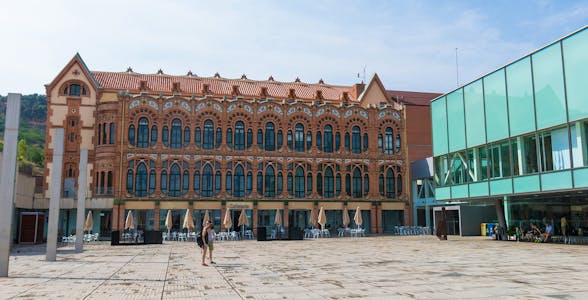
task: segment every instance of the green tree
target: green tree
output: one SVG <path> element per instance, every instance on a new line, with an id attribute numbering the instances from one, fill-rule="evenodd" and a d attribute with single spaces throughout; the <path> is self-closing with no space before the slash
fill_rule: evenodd
<path id="1" fill-rule="evenodd" d="M 23 139 L 21 139 L 18 143 L 18 151 L 17 153 L 18 161 L 22 161 L 27 160 L 28 151 L 28 147 L 27 142 Z"/>

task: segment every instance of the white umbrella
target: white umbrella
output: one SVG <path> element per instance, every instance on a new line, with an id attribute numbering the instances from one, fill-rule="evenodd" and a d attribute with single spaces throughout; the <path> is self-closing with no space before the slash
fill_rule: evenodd
<path id="1" fill-rule="evenodd" d="M 326 215 L 324 210 L 324 206 L 323 208 L 322 206 L 319 212 L 318 218 L 318 222 L 321 226 L 321 229 L 324 229 L 326 222 Z"/>
<path id="2" fill-rule="evenodd" d="M 225 215 L 223 222 L 223 224 L 227 230 L 227 232 L 229 232 L 233 225 L 232 223 L 232 219 L 230 213 L 230 209 L 227 209 Z"/>
<path id="3" fill-rule="evenodd" d="M 347 208 L 348 207 L 345 207 L 342 214 L 343 214 L 342 217 L 343 222 L 342 224 L 344 228 L 347 228 L 350 222 L 349 214 Z"/>
<path id="4" fill-rule="evenodd" d="M 125 223 L 125 229 L 129 229 L 131 230 L 135 228 L 134 219 L 132 213 L 132 211 L 129 211 L 126 218 Z"/>
<path id="5" fill-rule="evenodd" d="M 244 208 L 243 208 L 239 217 L 239 219 L 238 226 L 242 226 L 242 227 L 241 233 L 244 238 L 245 230 L 245 226 L 249 226 L 249 221 L 248 217 Z"/>
<path id="6" fill-rule="evenodd" d="M 93 228 L 93 220 L 92 211 L 90 210 L 87 216 L 87 218 L 84 224 L 84 230 L 87 231 L 91 231 Z"/>
<path id="7" fill-rule="evenodd" d="M 277 208 L 275 217 L 274 222 L 274 224 L 278 226 L 281 226 L 282 222 L 281 213 L 280 215 L 280 210 L 278 209 Z"/>
<path id="8" fill-rule="evenodd" d="M 168 240 L 170 235 L 170 231 L 171 229 L 173 224 L 172 221 L 172 217 L 171 210 L 168 210 L 167 213 L 165 224 L 166 227 L 168 232 L 167 234 Z"/>
<path id="9" fill-rule="evenodd" d="M 188 229 L 189 233 L 195 227 L 192 215 L 192 211 L 189 209 L 187 209 L 184 220 L 183 224 L 183 228 L 184 228 Z"/>
<path id="10" fill-rule="evenodd" d="M 362 225 L 363 222 L 360 208 L 358 206 L 355 213 L 354 220 L 354 221 L 358 228 Z"/>
<path id="11" fill-rule="evenodd" d="M 206 211 L 203 219 L 202 226 L 202 227 L 206 226 L 206 224 L 210 219 L 209 215 L 209 211 L 207 209 Z"/>
<path id="12" fill-rule="evenodd" d="M 315 228 L 318 223 L 318 216 L 315 208 L 313 207 L 311 211 L 311 212 L 309 220 L 309 224 L 312 225 L 313 228 Z"/>

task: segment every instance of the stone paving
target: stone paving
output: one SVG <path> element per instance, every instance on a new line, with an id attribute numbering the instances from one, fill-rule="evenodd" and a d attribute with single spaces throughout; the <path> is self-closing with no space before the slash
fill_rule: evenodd
<path id="1" fill-rule="evenodd" d="M 499 242 L 479 237 L 450 237 L 449 241 L 440 241 L 430 236 L 401 237 L 393 236 L 360 238 L 337 238 L 297 241 L 233 241 L 216 243 L 215 256 L 216 265 L 205 267 L 199 264 L 200 249 L 194 243 L 171 242 L 161 245 L 119 246 L 113 247 L 106 243 L 86 245 L 84 253 L 74 253 L 71 248 L 59 248 L 57 262 L 46 262 L 42 246 L 16 246 L 10 260 L 10 277 L 0 279 L 0 299 L 271 299 L 345 299 L 356 298 L 381 299 L 588 299 L 588 247 L 575 245 Z"/>

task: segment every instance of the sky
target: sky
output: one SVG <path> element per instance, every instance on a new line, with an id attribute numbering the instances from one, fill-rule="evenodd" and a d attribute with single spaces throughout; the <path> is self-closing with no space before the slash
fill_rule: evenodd
<path id="1" fill-rule="evenodd" d="M 45 93 L 44 85 L 50 83 L 78 51 L 91 70 L 119 72 L 131 67 L 135 72 L 151 74 L 162 68 L 165 74 L 184 75 L 190 70 L 198 76 L 211 77 L 217 72 L 224 78 L 238 78 L 245 73 L 249 79 L 266 80 L 271 74 L 277 81 L 292 82 L 297 76 L 304 82 L 316 83 L 322 78 L 327 84 L 351 85 L 378 74 L 386 89 L 445 93 L 481 76 L 588 24 L 588 1 L 502 1 L 406 1 L 306 0 L 190 1 L 186 0 L 98 1 L 40 1 L 21 0 L 0 2 L 0 96 L 12 92 L 26 94 Z"/>

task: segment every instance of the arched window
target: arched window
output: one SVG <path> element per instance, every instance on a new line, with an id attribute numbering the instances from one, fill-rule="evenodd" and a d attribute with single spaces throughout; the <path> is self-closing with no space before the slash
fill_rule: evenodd
<path id="1" fill-rule="evenodd" d="M 128 138 L 129 144 L 130 144 L 134 146 L 135 144 L 135 126 L 132 124 L 131 124 L 128 129 Z"/>
<path id="2" fill-rule="evenodd" d="M 233 148 L 233 135 L 232 128 L 228 128 L 227 131 L 226 141 L 227 145 L 229 148 Z"/>
<path id="3" fill-rule="evenodd" d="M 312 135 L 311 131 L 307 131 L 306 140 L 306 149 L 309 150 L 311 149 L 312 145 Z"/>
<path id="4" fill-rule="evenodd" d="M 400 153 L 401 145 L 401 138 L 400 134 L 397 134 L 396 137 L 396 153 Z"/>
<path id="5" fill-rule="evenodd" d="M 295 178 L 295 196 L 301 198 L 303 198 L 305 194 L 305 179 L 304 172 L 301 166 L 296 169 Z"/>
<path id="6" fill-rule="evenodd" d="M 139 196 L 140 197 L 146 196 L 147 192 L 147 169 L 144 163 L 140 163 L 137 168 L 137 173 L 135 179 L 135 195 Z"/>
<path id="7" fill-rule="evenodd" d="M 72 84 L 70 85 L 69 86 L 69 96 L 80 96 L 81 94 L 81 86 L 78 84 Z"/>
<path id="8" fill-rule="evenodd" d="M 304 152 L 304 127 L 302 124 L 298 123 L 295 127 L 295 151 L 300 152 Z"/>
<path id="9" fill-rule="evenodd" d="M 165 147 L 169 146 L 169 133 L 168 126 L 163 126 L 162 131 L 162 141 Z"/>
<path id="10" fill-rule="evenodd" d="M 368 149 L 369 145 L 368 134 L 366 133 L 364 133 L 363 138 L 363 152 L 366 152 Z"/>
<path id="11" fill-rule="evenodd" d="M 260 170 L 257 174 L 257 192 L 260 196 L 264 195 L 263 182 L 263 174 Z"/>
<path id="12" fill-rule="evenodd" d="M 198 170 L 196 170 L 193 177 L 193 188 L 194 192 L 196 195 L 200 195 L 201 194 L 201 184 L 200 186 L 201 180 L 200 171 Z M 205 192 L 203 191 L 202 191 L 203 194 Z"/>
<path id="13" fill-rule="evenodd" d="M 277 188 L 276 195 L 280 195 L 282 194 L 283 182 L 283 177 L 281 172 L 279 172 L 277 176 Z"/>
<path id="14" fill-rule="evenodd" d="M 184 137 L 183 141 L 184 147 L 188 146 L 190 143 L 190 139 L 191 135 L 190 128 L 186 126 L 184 129 Z"/>
<path id="15" fill-rule="evenodd" d="M 386 197 L 389 198 L 395 198 L 395 180 L 393 172 L 391 168 L 389 168 L 386 173 Z"/>
<path id="16" fill-rule="evenodd" d="M 342 175 L 338 174 L 336 176 L 336 192 L 335 196 L 339 196 L 341 193 L 341 176 Z"/>
<path id="17" fill-rule="evenodd" d="M 219 149 L 222 143 L 222 130 L 219 126 L 218 128 L 217 126 L 216 133 L 215 140 L 216 138 L 215 148 Z"/>
<path id="18" fill-rule="evenodd" d="M 252 172 L 248 172 L 247 174 L 246 181 L 246 195 L 250 195 L 252 191 L 252 185 L 253 179 Z"/>
<path id="19" fill-rule="evenodd" d="M 324 196 L 323 189 L 323 174 L 319 172 L 318 174 L 317 172 L 317 176 L 316 178 L 317 182 L 316 186 L 317 192 L 320 196 Z"/>
<path id="20" fill-rule="evenodd" d="M 182 178 L 182 195 L 184 195 L 188 193 L 189 187 L 189 174 L 187 170 L 184 170 Z"/>
<path id="21" fill-rule="evenodd" d="M 353 172 L 353 185 L 352 189 L 353 197 L 358 198 L 362 197 L 362 177 L 361 173 L 360 168 L 355 168 Z"/>
<path id="22" fill-rule="evenodd" d="M 335 151 L 339 151 L 340 150 L 341 142 L 341 137 L 339 132 L 337 132 L 335 136 Z"/>
<path id="23" fill-rule="evenodd" d="M 332 153 L 333 151 L 333 133 L 332 126 L 330 125 L 326 125 L 324 129 L 324 146 L 323 151 L 327 153 Z M 318 139 L 317 142 L 318 144 Z"/>
<path id="24" fill-rule="evenodd" d="M 250 127 L 247 131 L 247 144 L 246 148 L 249 149 L 251 148 L 253 140 L 253 132 L 251 128 Z"/>
<path id="25" fill-rule="evenodd" d="M 226 176 L 225 183 L 226 181 L 226 194 L 231 195 L 232 195 L 232 173 L 229 171 L 227 171 Z"/>
<path id="26" fill-rule="evenodd" d="M 344 142 L 345 146 L 345 150 L 349 152 L 351 151 L 350 142 L 350 136 L 348 132 L 346 133 L 345 134 L 345 140 Z"/>
<path id="27" fill-rule="evenodd" d="M 368 195 L 369 191 L 369 176 L 366 172 L 366 174 L 364 174 L 363 187 L 363 196 Z"/>
<path id="28" fill-rule="evenodd" d="M 265 178 L 265 185 L 264 183 L 265 191 L 265 196 L 268 197 L 274 197 L 275 195 L 275 174 L 274 169 L 271 165 L 266 169 Z"/>
<path id="29" fill-rule="evenodd" d="M 168 192 L 167 172 L 166 170 L 165 170 L 164 169 L 161 173 L 160 178 L 160 189 L 162 193 L 167 194 Z"/>
<path id="30" fill-rule="evenodd" d="M 106 136 L 107 128 L 106 126 L 108 125 L 105 123 L 102 124 L 103 128 L 103 133 L 104 133 L 102 137 L 102 144 L 106 144 L 107 142 L 107 134 Z"/>
<path id="31" fill-rule="evenodd" d="M 378 178 L 379 193 L 381 196 L 385 196 L 385 182 L 383 174 L 380 174 Z"/>
<path id="32" fill-rule="evenodd" d="M 383 138 L 382 134 L 379 134 L 378 137 L 378 150 L 380 153 L 384 153 Z"/>
<path id="33" fill-rule="evenodd" d="M 237 150 L 244 150 L 245 148 L 245 134 L 244 123 L 241 121 L 237 121 L 235 125 L 235 145 L 234 149 Z"/>
<path id="34" fill-rule="evenodd" d="M 275 143 L 275 139 L 274 124 L 271 122 L 267 122 L 265 128 L 265 150 L 268 151 L 272 151 L 276 150 Z"/>
<path id="35" fill-rule="evenodd" d="M 99 146 L 101 144 L 102 136 L 102 126 L 98 125 L 97 127 L 98 129 L 98 133 L 97 138 L 98 136 L 97 140 Z"/>
<path id="36" fill-rule="evenodd" d="M 143 117 L 139 119 L 138 124 L 137 145 L 137 147 L 141 148 L 145 148 L 148 147 L 149 139 L 149 122 L 147 118 Z"/>
<path id="37" fill-rule="evenodd" d="M 321 131 L 317 131 L 316 136 L 316 140 L 315 138 L 317 150 L 321 151 L 323 150 L 322 145 L 322 136 Z"/>
<path id="38" fill-rule="evenodd" d="M 327 167 L 325 170 L 324 177 L 324 195 L 326 198 L 330 198 L 334 197 L 334 179 L 333 172 L 331 167 Z"/>
<path id="39" fill-rule="evenodd" d="M 109 130 L 110 128 L 109 137 L 109 144 L 114 144 L 115 142 L 115 125 L 114 123 L 110 123 Z"/>
<path id="40" fill-rule="evenodd" d="M 214 193 L 215 195 L 219 195 L 220 194 L 221 186 L 221 175 L 220 171 L 217 171 L 215 175 L 215 189 Z"/>
<path id="41" fill-rule="evenodd" d="M 214 125 L 212 121 L 207 119 L 204 123 L 203 140 L 203 144 L 202 148 L 205 149 L 210 150 L 208 149 L 213 149 L 214 143 Z"/>
<path id="42" fill-rule="evenodd" d="M 348 196 L 351 196 L 351 179 L 350 174 L 346 174 L 345 179 L 345 191 Z"/>
<path id="43" fill-rule="evenodd" d="M 151 127 L 151 146 L 154 146 L 156 144 L 158 136 L 158 132 L 156 124 Z"/>
<path id="44" fill-rule="evenodd" d="M 197 148 L 201 147 L 201 129 L 200 127 L 196 127 L 195 130 L 195 144 Z"/>
<path id="45" fill-rule="evenodd" d="M 258 148 L 260 149 L 264 149 L 263 133 L 262 129 L 258 129 L 257 134 L 257 140 Z"/>
<path id="46" fill-rule="evenodd" d="M 212 196 L 213 184 L 213 172 L 212 168 L 210 164 L 206 164 L 203 169 L 202 178 L 202 195 L 207 197 Z"/>
<path id="47" fill-rule="evenodd" d="M 156 184 L 156 174 L 155 170 L 151 169 L 149 173 L 149 193 L 150 195 L 154 193 L 155 192 Z"/>
<path id="48" fill-rule="evenodd" d="M 402 194 L 402 186 L 403 188 L 402 179 L 402 174 L 401 176 L 400 171 L 398 167 L 397 170 L 397 194 L 399 198 Z"/>
<path id="49" fill-rule="evenodd" d="M 293 177 L 291 172 L 289 172 L 287 176 L 287 190 L 289 195 L 294 195 L 293 184 Z"/>
<path id="50" fill-rule="evenodd" d="M 394 152 L 394 138 L 393 129 L 389 127 L 387 127 L 385 131 L 385 142 L 384 153 L 387 154 L 393 154 Z"/>
<path id="51" fill-rule="evenodd" d="M 357 154 L 361 153 L 361 131 L 359 127 L 360 126 L 354 126 L 352 129 L 352 153 L 356 153 Z"/>
<path id="52" fill-rule="evenodd" d="M 181 148 L 182 142 L 182 123 L 179 119 L 175 119 L 172 121 L 171 136 L 171 144 L 170 148 L 174 149 L 178 149 Z"/>
<path id="53" fill-rule="evenodd" d="M 313 181 L 312 174 L 313 173 L 309 172 L 307 174 L 306 185 L 307 183 L 306 190 L 306 194 L 307 196 L 311 194 L 312 193 L 313 185 Z"/>
<path id="54" fill-rule="evenodd" d="M 233 194 L 236 197 L 243 197 L 245 192 L 245 183 L 244 170 L 242 166 L 241 165 L 237 165 L 235 169 L 234 181 Z"/>
<path id="55" fill-rule="evenodd" d="M 287 146 L 289 149 L 293 149 L 293 142 L 292 131 L 290 130 L 288 130 L 287 135 Z"/>
<path id="56" fill-rule="evenodd" d="M 127 193 L 132 194 L 133 192 L 133 172 L 130 168 L 127 172 L 127 181 L 126 185 L 127 189 Z"/>
<path id="57" fill-rule="evenodd" d="M 171 168 L 170 172 L 169 185 L 169 195 L 172 196 L 179 196 L 180 192 L 181 182 L 181 176 L 180 167 L 176 164 L 174 163 Z"/>
<path id="58" fill-rule="evenodd" d="M 278 150 L 282 148 L 283 138 L 283 134 L 282 130 L 278 130 L 277 137 L 277 145 L 276 149 Z"/>

